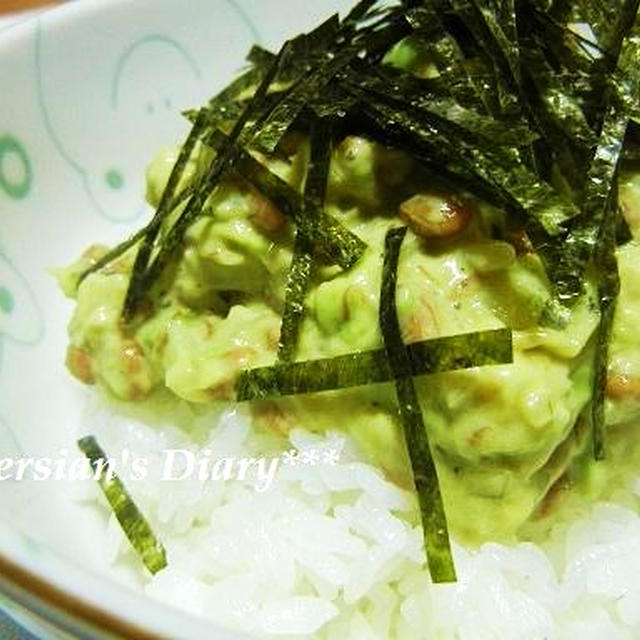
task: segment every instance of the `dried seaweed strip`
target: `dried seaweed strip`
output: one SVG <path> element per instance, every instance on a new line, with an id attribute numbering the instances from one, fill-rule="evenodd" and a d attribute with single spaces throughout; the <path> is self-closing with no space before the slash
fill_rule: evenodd
<path id="1" fill-rule="evenodd" d="M 640 57 L 640 35 L 634 34 L 626 39 L 622 47 L 618 61 L 618 68 L 610 77 L 612 85 L 615 91 L 615 98 L 620 106 L 628 115 L 633 122 L 640 122 L 640 105 L 638 99 L 640 92 L 640 68 L 638 64 Z"/>
<path id="2" fill-rule="evenodd" d="M 390 49 L 393 46 L 410 34 L 412 30 L 406 19 L 403 11 L 391 7 L 388 12 L 376 22 L 357 32 L 353 42 L 364 53 L 358 57 L 372 65 L 378 65 Z"/>
<path id="3" fill-rule="evenodd" d="M 534 77 L 528 73 L 531 68 L 527 68 L 523 73 L 524 88 L 529 95 L 527 105 L 531 118 L 542 135 L 534 146 L 538 173 L 546 178 L 550 178 L 554 172 L 559 170 L 563 178 L 571 188 L 573 194 L 579 192 L 591 152 L 591 145 L 595 144 L 596 138 L 586 122 L 584 115 L 572 97 L 550 76 L 544 79 L 539 76 Z M 584 122 L 585 128 L 578 129 Z M 523 59 L 528 55 L 523 52 Z"/>
<path id="4" fill-rule="evenodd" d="M 456 0 L 453 5 L 462 9 L 461 15 L 496 65 L 500 77 L 504 77 L 507 89 L 518 93 L 519 109 L 533 120 L 544 137 L 533 146 L 534 154 L 528 162 L 542 177 L 550 175 L 553 156 L 558 161 L 564 176 L 576 188 L 583 176 L 584 165 L 580 160 L 589 155 L 589 149 L 582 145 L 575 156 L 571 152 L 571 139 L 567 140 L 563 134 L 569 125 L 578 136 L 577 141 L 585 140 L 587 145 L 596 142 L 580 108 L 568 90 L 568 85 L 561 85 L 556 80 L 555 74 L 551 73 L 543 54 L 536 47 L 537 42 L 530 26 L 533 16 L 527 14 L 525 2 L 521 4 L 519 19 L 519 46 L 515 46 L 516 39 L 508 39 L 497 20 L 498 14 L 474 0 L 475 12 L 471 10 L 468 0 Z M 506 30 L 513 30 L 516 22 L 510 20 L 505 25 Z M 484 30 L 479 20 L 473 18 L 474 14 L 484 19 Z"/>
<path id="5" fill-rule="evenodd" d="M 275 62 L 277 55 L 270 51 L 258 45 L 254 44 L 246 55 L 245 59 L 255 67 L 262 69 L 267 68 Z"/>
<path id="6" fill-rule="evenodd" d="M 519 82 L 519 66 L 517 44 L 506 37 L 493 13 L 480 5 L 474 0 L 450 0 L 449 4 L 453 13 L 467 29 L 474 40 L 477 47 L 494 68 L 493 82 L 500 107 L 501 113 L 519 112 L 519 108 L 516 96 Z"/>
<path id="7" fill-rule="evenodd" d="M 519 50 L 516 37 L 516 21 L 513 12 L 513 3 L 503 2 L 502 20 L 498 20 L 497 12 L 478 0 L 452 0 L 453 6 L 471 4 L 475 9 L 475 14 L 481 19 L 470 27 L 489 55 L 501 69 L 505 69 L 505 63 L 516 84 L 519 84 L 520 71 Z M 481 24 L 484 28 L 484 34 L 478 28 Z M 506 15 L 509 19 L 507 21 L 503 20 Z M 505 31 L 506 27 L 509 36 Z"/>
<path id="8" fill-rule="evenodd" d="M 535 13 L 531 13 L 524 9 L 521 16 L 520 29 L 518 33 L 523 70 L 529 84 L 523 86 L 522 98 L 530 103 L 529 95 L 532 91 L 537 92 L 549 115 L 569 134 L 569 138 L 588 147 L 595 144 L 596 137 L 587 120 L 583 111 L 581 102 L 575 90 L 580 86 L 580 71 L 576 70 L 570 75 L 552 67 L 548 59 L 548 43 L 541 40 L 538 34 L 530 28 L 539 18 Z M 584 82 L 589 79 L 583 74 Z"/>
<path id="9" fill-rule="evenodd" d="M 580 5 L 580 9 L 595 35 L 599 46 L 604 54 L 601 61 L 605 67 L 606 72 L 612 72 L 616 67 L 623 43 L 635 21 L 640 0 L 625 0 L 621 2 L 617 0 L 613 1 L 587 2 Z"/>
<path id="10" fill-rule="evenodd" d="M 444 83 L 450 87 L 451 95 L 464 104 L 468 105 L 481 106 L 486 113 L 498 114 L 498 110 L 494 95 L 491 90 L 491 83 L 477 73 L 470 73 L 470 69 L 457 42 L 450 33 L 446 31 L 438 13 L 434 8 L 424 5 L 411 10 L 407 14 L 407 20 L 415 31 L 416 36 L 423 38 L 425 45 L 429 45 L 429 53 L 433 58 L 439 73 Z"/>
<path id="11" fill-rule="evenodd" d="M 614 12 L 612 17 L 615 19 L 615 27 L 612 33 L 604 44 L 605 49 L 614 61 L 614 66 L 619 66 L 623 48 L 628 44 L 628 38 L 633 29 L 637 19 L 637 15 L 640 5 L 640 0 L 625 0 L 621 8 Z"/>
<path id="12" fill-rule="evenodd" d="M 622 214 L 622 209 L 619 209 L 617 217 L 616 230 L 615 235 L 616 245 L 619 246 L 625 245 L 633 239 L 632 233 L 628 223 Z"/>
<path id="13" fill-rule="evenodd" d="M 79 440 L 77 444 L 79 448 L 89 461 L 99 485 L 124 532 L 145 566 L 153 575 L 167 566 L 166 554 L 163 546 L 157 539 L 151 528 L 131 497 L 121 480 L 112 469 L 107 469 L 107 457 L 93 436 L 88 436 Z"/>
<path id="14" fill-rule="evenodd" d="M 333 14 L 313 30 L 292 40 L 292 56 L 301 58 L 309 63 L 313 61 L 318 62 L 331 47 L 338 37 L 341 26 L 338 14 Z"/>
<path id="15" fill-rule="evenodd" d="M 205 107 L 207 115 L 207 127 L 211 129 L 219 128 L 227 130 L 243 115 L 244 111 L 252 100 L 252 96 L 240 98 L 238 101 L 227 103 L 219 108 L 220 109 Z M 286 89 L 278 89 L 276 90 L 270 90 L 261 102 L 263 112 L 269 112 L 280 100 Z M 241 144 L 244 144 L 249 137 L 249 133 L 252 127 L 256 125 L 261 115 L 260 113 L 256 113 L 253 117 L 249 118 L 246 122 L 244 130 L 239 138 Z"/>
<path id="16" fill-rule="evenodd" d="M 511 44 L 517 42 L 517 27 L 516 4 L 516 0 L 485 0 L 488 9 L 494 13 L 500 25 L 502 31 L 504 35 Z"/>
<path id="17" fill-rule="evenodd" d="M 144 237 L 148 229 L 148 225 L 139 230 L 128 238 L 111 249 L 101 258 L 80 274 L 77 282 L 76 289 L 80 285 L 85 278 L 91 274 L 100 270 L 110 264 L 138 242 Z"/>
<path id="18" fill-rule="evenodd" d="M 304 78 L 299 81 L 282 99 L 279 104 L 275 107 L 255 134 L 250 143 L 253 146 L 268 153 L 273 151 L 283 136 L 304 108 L 309 100 L 320 94 L 337 73 L 356 57 L 358 50 L 353 46 L 327 57 L 325 64 L 315 68 Z"/>
<path id="19" fill-rule="evenodd" d="M 487 143 L 482 149 L 470 142 L 467 135 L 462 135 L 428 122 L 409 105 L 401 108 L 397 103 L 385 104 L 378 95 L 379 101 L 373 100 L 366 92 L 352 82 L 348 89 L 360 97 L 362 110 L 375 122 L 387 143 L 404 150 L 431 166 L 440 168 L 440 173 L 457 179 L 494 204 L 525 213 L 536 218 L 550 234 L 561 233 L 560 224 L 578 214 L 577 208 L 543 180 L 532 174 L 514 150 L 493 148 Z"/>
<path id="20" fill-rule="evenodd" d="M 205 107 L 209 116 L 208 121 L 212 125 L 214 118 L 218 121 L 230 120 L 234 121 L 240 117 L 248 101 L 251 97 L 250 95 L 259 85 L 271 66 L 275 63 L 277 56 L 261 47 L 254 45 L 247 54 L 246 59 L 252 66 L 236 78 L 217 94 L 210 99 Z"/>
<path id="21" fill-rule="evenodd" d="M 593 65 L 595 61 L 602 53 L 596 43 L 584 37 L 569 26 L 570 20 L 559 20 L 550 13 L 545 12 L 538 8 L 531 15 L 531 27 L 529 31 L 535 33 L 535 36 L 545 49 L 545 55 L 554 68 L 567 68 L 589 74 L 593 72 Z"/>
<path id="22" fill-rule="evenodd" d="M 598 296 L 600 315 L 600 320 L 596 333 L 593 382 L 591 404 L 592 442 L 594 459 L 599 460 L 605 458 L 605 392 L 607 380 L 609 345 L 616 305 L 620 284 L 617 261 L 615 253 L 618 206 L 615 191 L 612 189 L 610 202 L 599 235 L 594 260 L 598 275 Z"/>
<path id="23" fill-rule="evenodd" d="M 209 106 L 205 107 L 207 111 L 207 120 L 208 126 L 221 126 L 227 123 L 236 121 L 242 114 L 248 103 L 248 100 L 237 100 Z M 192 121 L 194 121 L 190 113 L 186 112 L 184 115 Z"/>
<path id="24" fill-rule="evenodd" d="M 379 3 L 379 0 L 361 0 L 356 3 L 345 17 L 342 24 L 347 27 L 356 25 L 377 10 L 375 5 Z"/>
<path id="25" fill-rule="evenodd" d="M 277 356 L 278 361 L 286 362 L 293 360 L 298 341 L 299 330 L 304 311 L 304 299 L 308 290 L 314 270 L 315 239 L 317 235 L 317 211 L 324 211 L 324 206 L 331 155 L 331 128 L 329 123 L 316 119 L 311 126 L 311 146 L 310 159 L 304 189 L 305 206 L 296 234 L 291 265 L 287 278 L 285 300 Z M 309 207 L 308 203 L 313 203 L 313 207 Z"/>
<path id="26" fill-rule="evenodd" d="M 305 181 L 304 192 L 305 203 L 313 203 L 314 207 L 310 212 L 306 210 L 300 222 L 301 227 L 309 237 L 313 237 L 317 230 L 317 217 L 313 212 L 323 211 L 325 203 L 332 152 L 333 127 L 331 121 L 326 119 L 314 119 L 310 131 L 310 153 L 309 164 Z"/>
<path id="27" fill-rule="evenodd" d="M 252 139 L 246 141 L 249 145 L 268 153 L 273 151 L 284 134 L 308 104 L 323 93 L 338 73 L 361 53 L 369 64 L 377 64 L 391 47 L 411 31 L 399 7 L 370 12 L 371 5 L 367 3 L 355 8 L 342 25 L 335 19 L 332 28 L 299 37 L 302 47 L 299 54 L 308 72 L 297 81 L 258 127 L 254 127 Z M 359 23 L 373 16 L 379 16 L 379 21 L 363 26 Z"/>
<path id="28" fill-rule="evenodd" d="M 275 107 L 290 90 L 294 86 L 307 74 L 324 61 L 324 57 L 329 43 L 333 43 L 337 38 L 340 27 L 338 15 L 334 14 L 310 32 L 301 34 L 289 41 L 289 45 L 280 63 L 278 73 L 274 81 L 274 85 L 270 92 L 270 96 L 278 98 L 266 108 L 261 122 L 272 112 Z M 246 58 L 262 65 L 275 58 L 274 54 L 254 45 Z M 256 123 L 255 129 L 250 125 L 241 138 L 241 144 L 248 144 L 259 127 Z"/>
<path id="29" fill-rule="evenodd" d="M 636 75 L 633 67 L 637 67 L 637 56 L 632 61 L 625 61 L 624 52 L 634 49 L 633 44 L 634 39 L 629 37 L 634 24 L 638 6 L 638 0 L 624 0 L 621 7 L 616 1 L 608 8 L 606 4 L 592 3 L 602 14 L 599 25 L 591 21 L 590 25 L 596 34 L 598 42 L 602 50 L 602 55 L 594 61 L 591 79 L 592 89 L 592 98 L 588 107 L 594 128 L 600 130 L 607 113 L 609 87 L 612 80 L 619 90 L 618 99 L 624 99 L 625 93 L 632 93 L 619 86 L 622 76 L 622 84 Z M 630 112 L 637 111 L 637 101 L 626 104 L 626 109 Z M 627 65 L 631 62 L 631 68 Z"/>
<path id="30" fill-rule="evenodd" d="M 248 92 L 257 87 L 266 72 L 264 67 L 261 64 L 253 66 L 240 75 L 216 95 L 210 98 L 206 106 L 211 111 L 221 110 L 230 104 L 238 100 Z"/>
<path id="31" fill-rule="evenodd" d="M 526 69 L 532 84 L 536 87 L 541 100 L 550 116 L 556 121 L 561 129 L 567 132 L 569 138 L 574 142 L 580 143 L 585 148 L 595 144 L 596 136 L 587 121 L 579 100 L 571 93 L 572 83 L 558 76 L 553 71 L 545 60 L 542 52 L 531 42 L 531 47 L 522 52 L 526 62 Z"/>
<path id="32" fill-rule="evenodd" d="M 284 307 L 278 344 L 277 359 L 282 362 L 288 362 L 294 359 L 298 341 L 299 331 L 304 311 L 304 299 L 308 290 L 314 271 L 314 249 L 312 241 L 299 229 L 296 234 L 291 263 L 287 277 Z"/>
<path id="33" fill-rule="evenodd" d="M 249 154 L 245 152 L 241 156 L 236 168 L 240 174 L 244 176 L 286 216 L 294 220 L 295 224 L 301 224 L 301 215 L 305 208 L 305 201 L 304 197 L 275 175 Z M 317 218 L 317 233 L 315 244 L 318 252 L 327 262 L 338 265 L 347 270 L 357 262 L 366 248 L 366 244 L 357 236 L 345 228 L 335 219 L 321 211 L 312 211 Z M 316 206 L 311 202 L 308 206 L 313 210 Z"/>
<path id="34" fill-rule="evenodd" d="M 364 37 L 368 37 L 371 33 L 380 31 L 394 24 L 398 17 L 403 17 L 410 4 L 416 4 L 404 0 L 400 3 L 387 2 L 381 0 L 376 4 L 379 6 L 373 6 L 365 12 L 360 12 L 360 16 L 355 19 L 355 15 L 358 11 L 357 4 L 350 13 L 346 16 L 341 25 L 341 37 L 346 42 L 352 42 Z M 415 0 L 419 2 L 422 0 Z"/>
<path id="35" fill-rule="evenodd" d="M 593 174 L 587 188 L 599 180 L 608 180 L 607 202 L 603 202 L 604 189 L 598 190 L 598 198 L 592 206 L 604 206 L 594 254 L 594 262 L 598 275 L 598 293 L 600 320 L 596 335 L 594 373 L 591 406 L 593 453 L 596 460 L 605 458 L 605 393 L 607 378 L 609 344 L 620 283 L 615 248 L 620 227 L 618 221 L 620 210 L 618 200 L 618 168 L 629 123 L 628 111 L 619 112 L 619 103 L 625 101 L 621 94 L 626 92 L 629 100 L 636 103 L 640 95 L 640 85 L 637 68 L 638 39 L 629 37 L 619 44 L 618 72 L 627 76 L 627 83 L 622 86 L 617 85 L 616 103 L 612 106 L 603 126 L 603 148 L 595 153 Z M 638 8 L 638 1 L 624 4 L 632 6 L 634 19 Z M 623 13 L 619 22 L 629 25 L 630 16 Z"/>
<path id="36" fill-rule="evenodd" d="M 575 0 L 533 0 L 538 9 L 546 11 L 551 16 L 558 22 L 564 24 L 568 22 L 570 17 L 572 5 Z"/>
<path id="37" fill-rule="evenodd" d="M 235 387 L 237 400 L 241 401 L 342 389 L 364 385 L 392 381 L 392 375 L 384 350 L 380 349 L 321 359 L 282 364 L 245 370 L 239 377 Z M 423 375 L 489 365 L 509 363 L 513 360 L 511 330 L 499 329 L 450 336 L 407 344 L 412 376 Z"/>
<path id="38" fill-rule="evenodd" d="M 386 117 L 384 113 L 376 112 L 371 106 L 360 100 L 360 111 L 357 123 L 359 133 L 387 146 L 403 150 L 411 154 L 414 159 L 420 162 L 423 171 L 438 182 L 446 184 L 452 189 L 461 188 L 473 193 L 492 205 L 508 209 L 510 213 L 518 218 L 523 225 L 528 221 L 523 213 L 502 190 L 478 176 L 473 166 L 468 163 L 463 163 L 459 157 L 442 153 L 442 148 L 437 146 L 432 147 L 423 140 L 418 142 L 410 130 L 398 126 L 396 122 Z"/>
<path id="39" fill-rule="evenodd" d="M 342 389 L 390 381 L 391 373 L 384 351 L 374 350 L 321 359 L 280 364 L 246 370 L 241 373 L 235 385 L 236 401 L 243 401 Z"/>
<path id="40" fill-rule="evenodd" d="M 401 335 L 395 303 L 397 272 L 400 250 L 406 232 L 406 228 L 391 229 L 386 235 L 379 313 L 379 322 L 385 346 L 385 351 L 394 379 L 400 414 L 420 507 L 422 524 L 424 531 L 427 560 L 432 580 L 436 583 L 457 581 L 450 545 L 446 518 L 436 470 L 411 371 L 411 361 Z"/>
<path id="41" fill-rule="evenodd" d="M 510 202 L 509 209 L 516 207 L 539 223 L 550 235 L 557 235 L 562 232 L 563 225 L 579 214 L 576 206 L 544 180 L 536 176 L 522 161 L 515 160 L 510 168 L 505 158 L 500 158 L 496 152 L 484 152 L 478 149 L 470 149 L 467 162 L 475 169 L 478 176 L 488 184 L 492 184 L 506 194 Z"/>
<path id="42" fill-rule="evenodd" d="M 248 128 L 240 140 L 242 145 L 250 145 L 269 152 L 274 150 L 282 136 L 295 120 L 305 105 L 305 86 L 308 90 L 309 79 L 316 78 L 332 59 L 331 49 L 335 47 L 340 29 L 340 22 L 336 13 L 309 33 L 299 35 L 290 41 L 286 53 L 283 57 L 276 80 L 280 84 L 285 82 L 290 86 L 279 94 L 277 102 L 266 110 L 259 122 Z M 272 135 L 270 144 L 266 143 L 268 130 Z M 307 90 L 307 98 L 311 95 Z"/>
<path id="43" fill-rule="evenodd" d="M 422 80 L 408 75 L 379 70 L 372 70 L 360 67 L 346 73 L 345 78 L 362 91 L 367 91 L 380 102 L 390 103 L 399 108 L 409 105 L 436 124 L 453 126 L 458 135 L 467 137 L 480 138 L 479 144 L 489 147 L 502 146 L 510 147 L 527 145 L 538 138 L 538 134 L 531 130 L 525 121 L 500 120 L 464 107 L 451 97 L 440 95 L 441 83 Z"/>
<path id="44" fill-rule="evenodd" d="M 512 334 L 510 329 L 500 329 L 461 334 L 407 344 L 406 346 L 411 364 L 412 376 L 499 364 L 509 363 L 513 362 L 513 355 Z"/>
<path id="45" fill-rule="evenodd" d="M 518 157 L 514 150 L 481 149 L 471 144 L 461 135 L 453 137 L 445 135 L 443 131 L 410 112 L 409 107 L 403 110 L 380 103 L 366 104 L 366 94 L 355 87 L 350 88 L 362 98 L 362 108 L 388 135 L 387 140 L 396 147 L 404 150 L 419 158 L 430 157 L 433 165 L 440 167 L 442 172 L 454 177 L 458 176 L 494 203 L 525 213 L 539 222 L 547 232 L 553 235 L 561 233 L 561 225 L 578 214 L 577 208 L 547 183 L 531 172 Z"/>
<path id="46" fill-rule="evenodd" d="M 524 2 L 520 9 L 518 25 L 518 51 L 519 65 L 513 77 L 518 95 L 520 107 L 543 136 L 534 146 L 534 165 L 538 174 L 546 178 L 552 174 L 554 160 L 558 165 L 564 178 L 574 189 L 578 188 L 584 176 L 585 160 L 590 154 L 589 146 L 595 144 L 596 139 L 587 122 L 578 101 L 572 94 L 572 84 L 559 82 L 557 75 L 550 67 L 545 57 L 544 51 L 531 28 L 536 16 L 527 11 L 528 6 Z M 504 56 L 510 60 L 510 70 L 516 63 L 516 54 L 513 47 L 500 47 L 513 54 Z M 491 12 L 485 9 L 481 12 L 487 18 L 491 18 Z"/>
<path id="47" fill-rule="evenodd" d="M 585 269 L 595 250 L 603 221 L 615 186 L 614 178 L 617 172 L 629 117 L 612 104 L 605 120 L 597 148 L 587 176 L 581 216 L 562 243 L 557 248 L 553 268 L 549 272 L 559 298 L 564 304 L 573 302 L 583 291 L 583 282 Z"/>
<path id="48" fill-rule="evenodd" d="M 334 83 L 326 87 L 325 91 L 311 99 L 307 104 L 307 108 L 314 113 L 317 118 L 329 118 L 335 120 L 345 119 L 347 115 L 354 111 L 358 101 L 357 98 L 347 92 L 338 84 Z M 302 113 L 299 119 L 304 118 L 304 113 Z"/>
<path id="49" fill-rule="evenodd" d="M 126 239 L 108 251 L 103 257 L 99 259 L 82 273 L 79 277 L 76 285 L 76 289 L 87 276 L 104 268 L 122 255 L 144 237 L 148 230 L 150 222 Z M 179 192 L 169 206 L 169 210 L 173 211 L 181 204 L 192 196 L 194 189 L 190 185 Z"/>
<path id="50" fill-rule="evenodd" d="M 617 172 L 628 123 L 628 115 L 620 110 L 614 103 L 609 109 L 587 177 L 583 207 L 583 215 L 598 221 L 602 220 L 612 192 L 616 188 L 615 177 Z"/>
<path id="51" fill-rule="evenodd" d="M 563 242 L 557 244 L 548 252 L 551 256 L 547 269 L 554 283 L 559 299 L 565 303 L 571 303 L 582 293 L 585 268 L 598 246 L 598 238 L 602 236 L 602 226 L 615 186 L 615 182 L 629 120 L 628 104 L 637 102 L 639 84 L 637 66 L 638 42 L 633 38 L 627 38 L 622 42 L 616 72 L 612 78 L 605 78 L 604 91 L 598 98 L 596 107 L 592 105 L 591 114 L 595 120 L 601 122 L 600 133 L 597 146 L 587 173 L 582 194 L 582 216 L 575 220 Z"/>
<path id="52" fill-rule="evenodd" d="M 177 159 L 173 166 L 156 211 L 151 221 L 145 228 L 141 243 L 136 254 L 123 306 L 123 317 L 129 320 L 137 303 L 144 296 L 145 272 L 148 267 L 152 251 L 161 228 L 166 219 L 172 213 L 178 186 L 184 174 L 184 170 L 203 131 L 206 120 L 206 113 L 202 108 L 198 114 L 189 134 L 181 148 Z"/>

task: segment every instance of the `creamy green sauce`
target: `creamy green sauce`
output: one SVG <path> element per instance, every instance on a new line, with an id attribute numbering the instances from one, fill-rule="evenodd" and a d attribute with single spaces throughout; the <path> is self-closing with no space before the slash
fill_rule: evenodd
<path id="1" fill-rule="evenodd" d="M 549 285 L 536 254 L 518 253 L 504 237 L 501 212 L 462 196 L 471 218 L 467 228 L 443 240 L 429 240 L 409 231 L 399 265 L 397 301 L 400 325 L 406 342 L 507 326 L 514 330 L 514 363 L 420 377 L 416 382 L 435 457 L 450 527 L 457 537 L 468 542 L 512 539 L 552 508 L 559 486 L 578 484 L 597 494 L 605 484 L 601 463 L 597 472 L 589 472 L 588 434 L 574 425 L 591 392 L 592 335 L 599 319 L 592 286 L 572 311 L 566 328 L 546 327 L 539 321 L 549 295 Z M 87 277 L 75 292 L 76 277 L 103 251 L 96 246 L 61 274 L 61 285 L 78 302 L 69 326 L 68 367 L 83 382 L 99 384 L 121 400 L 141 400 L 163 390 L 194 404 L 230 400 L 239 371 L 275 362 L 286 276 L 291 258 L 293 230 L 256 191 L 238 182 L 228 182 L 213 193 L 202 216 L 188 230 L 182 255 L 153 293 L 154 310 L 131 327 L 122 326 L 120 315 L 133 260 L 131 250 L 108 268 Z M 398 224 L 398 198 L 422 192 L 443 200 L 408 159 L 363 139 L 351 138 L 335 150 L 331 170 L 327 210 L 365 241 L 369 248 L 353 269 L 320 268 L 307 299 L 297 359 L 318 358 L 379 347 L 378 309 L 383 243 L 387 228 Z M 390 384 L 252 404 L 255 428 L 282 433 L 299 424 L 311 430 L 344 429 L 357 441 L 366 459 L 380 465 L 392 481 L 411 487 L 410 469 Z M 610 425 L 629 424 L 640 407 L 640 348 L 636 320 L 640 311 L 640 245 L 634 240 L 618 250 L 622 289 L 614 325 L 606 419 Z M 271 163 L 271 169 L 298 188 L 305 173 L 308 146 L 303 142 L 289 159 Z M 147 194 L 151 204 L 156 206 L 176 153 L 161 152 L 149 169 Z M 640 230 L 639 179 L 630 175 L 620 186 L 624 212 L 635 232 Z M 636 440 L 633 429 L 616 426 L 612 449 Z M 198 174 L 198 160 L 194 160 L 186 180 Z"/>

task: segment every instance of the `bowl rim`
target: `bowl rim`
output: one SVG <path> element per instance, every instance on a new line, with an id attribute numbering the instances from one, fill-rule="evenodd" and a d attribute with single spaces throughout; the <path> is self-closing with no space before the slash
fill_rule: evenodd
<path id="1" fill-rule="evenodd" d="M 84 569 L 69 558 L 35 541 L 24 533 L 13 530 L 6 520 L 0 518 L 0 593 L 38 619 L 47 621 L 56 630 L 70 633 L 79 638 L 125 638 L 129 640 L 164 640 L 168 638 L 186 637 L 184 631 L 187 626 L 189 640 L 250 640 L 251 635 L 224 627 L 215 622 L 152 597 L 93 569 Z M 103 599 L 117 606 L 100 605 Z"/>
<path id="2" fill-rule="evenodd" d="M 32 613 L 65 631 L 75 633 L 85 631 L 88 624 L 92 631 L 105 632 L 133 640 L 161 640 L 163 636 L 145 630 L 137 624 L 103 609 L 88 601 L 65 592 L 63 588 L 38 575 L 29 569 L 9 559 L 0 551 L 0 591 Z"/>

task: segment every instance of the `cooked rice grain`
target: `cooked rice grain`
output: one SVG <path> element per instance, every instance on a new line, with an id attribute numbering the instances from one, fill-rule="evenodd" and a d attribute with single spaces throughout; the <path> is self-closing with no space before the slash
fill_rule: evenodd
<path id="1" fill-rule="evenodd" d="M 171 426 L 172 415 L 156 426 L 106 407 L 91 407 L 85 422 L 112 456 L 125 449 L 149 460 L 149 476 L 143 480 L 125 479 L 134 497 L 167 549 L 169 567 L 153 577 L 145 577 L 144 590 L 152 597 L 232 628 L 259 635 L 334 640 L 405 639 L 515 640 L 634 639 L 640 635 L 640 516 L 625 507 L 602 503 L 593 505 L 585 516 L 570 525 L 557 524 L 545 549 L 528 542 L 510 546 L 488 543 L 473 551 L 454 543 L 453 549 L 459 580 L 456 584 L 432 585 L 428 576 L 414 497 L 385 480 L 379 470 L 358 460 L 357 452 L 341 433 L 319 436 L 298 428 L 280 442 L 252 431 L 247 417 L 239 409 L 193 419 L 191 435 Z M 256 473 L 249 473 L 244 480 L 199 480 L 194 477 L 172 482 L 160 479 L 163 449 L 180 448 L 197 452 L 197 434 L 208 433 L 200 444 L 221 456 L 259 456 L 264 447 L 324 451 L 345 443 L 338 464 L 279 465 L 272 487 L 263 492 L 255 492 Z M 105 533 L 105 552 L 115 557 L 117 566 L 136 562 L 123 534 L 110 522 Z M 176 415 L 177 422 L 188 423 L 190 418 Z"/>

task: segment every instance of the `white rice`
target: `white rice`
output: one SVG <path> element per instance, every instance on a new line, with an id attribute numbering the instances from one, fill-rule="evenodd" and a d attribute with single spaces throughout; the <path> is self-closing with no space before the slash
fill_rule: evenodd
<path id="1" fill-rule="evenodd" d="M 124 450 L 152 461 L 149 477 L 143 480 L 123 477 L 133 496 L 167 550 L 168 567 L 141 584 L 149 596 L 209 618 L 218 624 L 262 636 L 340 640 L 396 639 L 607 640 L 640 638 L 640 517 L 628 508 L 602 503 L 592 505 L 580 519 L 568 525 L 557 524 L 544 548 L 527 542 L 511 546 L 489 543 L 470 551 L 452 541 L 459 582 L 448 585 L 432 585 L 425 564 L 421 528 L 415 524 L 417 506 L 413 496 L 386 481 L 377 469 L 358 460 L 357 453 L 342 434 L 314 435 L 302 429 L 293 430 L 285 447 L 322 454 L 343 444 L 338 463 L 280 465 L 267 491 L 257 492 L 255 469 L 243 480 L 199 480 L 194 476 L 174 482 L 161 479 L 163 451 L 171 447 L 198 450 L 191 437 L 168 424 L 152 426 L 109 409 L 92 407 L 87 424 L 110 456 Z M 214 451 L 216 456 L 257 456 L 270 440 L 253 432 L 243 411 L 227 410 L 211 430 L 211 416 L 196 419 L 196 432 L 209 432 L 199 448 Z M 112 515 L 106 530 L 105 550 L 118 565 L 139 563 Z M 93 484 L 89 484 L 94 499 L 102 499 Z"/>

